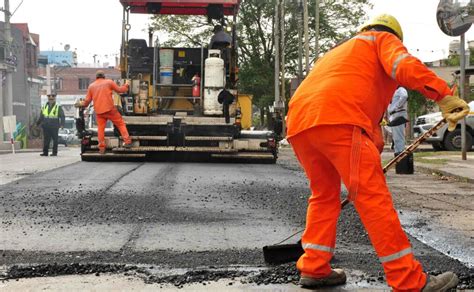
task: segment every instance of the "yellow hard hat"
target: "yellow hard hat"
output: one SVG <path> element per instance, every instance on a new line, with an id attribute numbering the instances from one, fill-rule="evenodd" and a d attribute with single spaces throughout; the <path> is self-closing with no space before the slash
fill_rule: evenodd
<path id="1" fill-rule="evenodd" d="M 401 41 L 403 41 L 403 32 L 401 27 L 399 23 L 396 18 L 391 15 L 387 14 L 380 14 L 371 19 L 370 21 L 365 24 L 360 28 L 359 32 L 367 31 L 368 30 L 372 27 L 378 25 L 384 26 L 392 30 L 398 36 Z"/>

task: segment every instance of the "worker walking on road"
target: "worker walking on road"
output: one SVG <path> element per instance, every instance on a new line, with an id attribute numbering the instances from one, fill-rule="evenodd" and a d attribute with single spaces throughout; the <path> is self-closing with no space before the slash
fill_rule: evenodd
<path id="1" fill-rule="evenodd" d="M 52 153 L 51 156 L 57 156 L 58 150 L 58 134 L 59 128 L 63 128 L 65 123 L 65 117 L 64 112 L 62 108 L 56 101 L 56 93 L 52 93 L 47 95 L 48 101 L 42 108 L 39 120 L 37 121 L 37 125 L 41 125 L 43 130 L 43 151 L 39 156 L 48 156 L 50 142 L 53 141 Z"/>
<path id="2" fill-rule="evenodd" d="M 467 104 L 452 93 L 446 82 L 438 77 L 416 58 L 410 55 L 402 42 L 403 34 L 398 21 L 392 16 L 384 14 L 376 17 L 362 27 L 357 35 L 329 52 L 317 62 L 308 76 L 299 87 L 290 101 L 287 119 L 287 136 L 309 180 L 312 193 L 309 199 L 306 221 L 306 228 L 302 237 L 302 244 L 305 252 L 296 263 L 301 275 L 300 284 L 305 287 L 318 287 L 322 285 L 337 285 L 346 283 L 346 275 L 342 269 L 331 269 L 330 263 L 335 247 L 337 222 L 341 209 L 340 188 L 341 178 L 348 190 L 348 195 L 359 215 L 385 271 L 387 283 L 396 291 L 441 291 L 457 285 L 458 279 L 454 273 L 447 272 L 437 276 L 428 276 L 415 258 L 409 241 L 401 226 L 387 186 L 381 165 L 380 153 L 383 149 L 383 141 L 379 124 L 397 86 L 401 85 L 418 91 L 428 98 L 437 102 L 452 131 L 457 122 L 469 112 Z"/>
<path id="3" fill-rule="evenodd" d="M 400 86 L 397 89 L 394 94 L 391 102 L 388 108 L 389 117 L 389 121 L 388 126 L 391 127 L 392 137 L 395 155 L 396 156 L 402 152 L 405 148 L 405 134 L 406 122 L 408 122 L 407 103 L 408 97 L 408 93 L 405 88 Z"/>
<path id="4" fill-rule="evenodd" d="M 87 107 L 93 100 L 94 109 L 96 116 L 98 128 L 99 153 L 104 154 L 106 150 L 105 137 L 105 129 L 107 120 L 111 120 L 114 125 L 118 128 L 124 142 L 123 147 L 130 148 L 132 144 L 128 131 L 121 115 L 115 106 L 113 101 L 112 92 L 114 91 L 118 93 L 126 93 L 129 88 L 128 82 L 120 87 L 113 81 L 109 79 L 105 79 L 105 72 L 99 69 L 96 73 L 96 81 L 89 86 L 86 97 L 84 101 L 78 101 L 75 105 L 78 107 Z"/>

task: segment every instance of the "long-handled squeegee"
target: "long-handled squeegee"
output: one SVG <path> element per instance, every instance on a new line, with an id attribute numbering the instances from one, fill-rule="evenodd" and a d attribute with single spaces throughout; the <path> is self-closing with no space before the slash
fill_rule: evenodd
<path id="1" fill-rule="evenodd" d="M 266 263 L 273 264 L 280 264 L 288 262 L 295 261 L 304 253 L 304 251 L 301 245 L 301 240 L 294 244 L 281 244 L 265 246 L 263 248 L 264 259 Z M 384 166 L 383 171 L 385 173 L 393 166 L 412 153 L 417 149 L 419 145 L 432 135 L 443 126 L 446 124 L 446 120 L 442 119 L 429 130 L 417 139 L 398 155 L 390 161 Z M 341 208 L 344 208 L 350 201 L 346 198 L 341 203 Z"/>

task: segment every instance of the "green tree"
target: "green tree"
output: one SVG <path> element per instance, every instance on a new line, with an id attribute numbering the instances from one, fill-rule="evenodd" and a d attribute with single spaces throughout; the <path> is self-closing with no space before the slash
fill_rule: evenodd
<path id="1" fill-rule="evenodd" d="M 243 0 L 239 16 L 240 32 L 239 36 L 240 76 L 240 88 L 254 95 L 254 103 L 261 108 L 272 104 L 274 99 L 274 67 L 275 57 L 273 52 L 275 44 L 273 34 L 275 7 L 275 1 Z M 366 19 L 365 12 L 371 5 L 368 0 L 351 1 L 333 0 L 327 0 L 320 10 L 320 46 L 323 53 L 342 40 L 354 34 L 356 30 Z M 287 1 L 285 23 L 285 42 L 284 47 L 286 68 L 286 77 L 295 76 L 298 70 L 298 30 L 302 30 L 296 16 L 301 11 L 295 1 Z M 315 1 L 308 1 L 312 4 L 308 7 L 309 15 L 309 27 L 310 47 L 314 48 L 315 33 L 314 29 L 315 23 Z M 310 50 L 311 59 L 315 58 L 313 50 Z"/>
<path id="2" fill-rule="evenodd" d="M 449 55 L 447 61 L 447 65 L 450 66 L 460 66 L 460 56 L 458 55 Z"/>
<path id="3" fill-rule="evenodd" d="M 408 110 L 411 121 L 412 120 L 416 117 L 425 114 L 430 111 L 436 106 L 435 102 L 426 98 L 420 93 L 418 91 L 412 90 L 408 90 Z"/>

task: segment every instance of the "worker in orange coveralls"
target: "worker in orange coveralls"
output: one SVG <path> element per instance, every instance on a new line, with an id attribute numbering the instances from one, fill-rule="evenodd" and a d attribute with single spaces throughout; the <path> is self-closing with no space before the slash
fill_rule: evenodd
<path id="1" fill-rule="evenodd" d="M 118 128 L 124 142 L 123 147 L 128 148 L 132 147 L 132 142 L 125 124 L 120 113 L 119 113 L 114 104 L 112 95 L 112 91 L 119 93 L 124 93 L 128 91 L 129 87 L 128 83 L 127 83 L 120 87 L 113 81 L 109 79 L 105 79 L 105 72 L 99 69 L 96 73 L 96 81 L 89 86 L 85 101 L 78 101 L 75 105 L 78 107 L 87 107 L 93 100 L 94 109 L 96 116 L 98 128 L 99 153 L 104 154 L 106 149 L 105 138 L 105 129 L 107 120 L 111 120 L 114 125 Z"/>
<path id="2" fill-rule="evenodd" d="M 399 23 L 393 16 L 384 14 L 376 17 L 363 26 L 356 36 L 331 50 L 317 62 L 308 76 L 299 87 L 290 101 L 287 119 L 287 137 L 309 180 L 312 193 L 309 199 L 306 221 L 306 228 L 302 237 L 302 245 L 305 252 L 296 263 L 301 274 L 300 285 L 307 288 L 344 284 L 347 277 L 342 269 L 332 269 L 329 264 L 334 252 L 336 239 L 336 226 L 341 209 L 340 188 L 341 179 L 348 189 L 349 199 L 354 205 L 368 234 L 386 274 L 386 282 L 396 291 L 443 291 L 457 285 L 458 279 L 454 273 L 448 272 L 435 276 L 427 275 L 420 264 L 415 258 L 409 241 L 401 226 L 387 186 L 381 165 L 380 153 L 384 147 L 379 124 L 397 86 L 401 85 L 418 91 L 428 98 L 436 101 L 449 124 L 449 129 L 454 130 L 456 123 L 470 111 L 465 101 L 454 96 L 448 85 L 416 58 L 410 55 L 402 42 L 403 33 Z"/>

